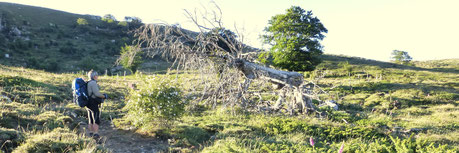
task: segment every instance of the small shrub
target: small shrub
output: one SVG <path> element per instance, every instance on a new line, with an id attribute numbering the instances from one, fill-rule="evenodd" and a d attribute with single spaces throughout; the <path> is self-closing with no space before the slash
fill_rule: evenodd
<path id="1" fill-rule="evenodd" d="M 77 22 L 77 25 L 84 26 L 84 25 L 88 25 L 88 21 L 86 19 L 82 18 L 78 18 L 76 22 Z"/>
<path id="2" fill-rule="evenodd" d="M 140 126 L 148 124 L 153 121 L 158 121 L 167 125 L 168 122 L 173 120 L 179 117 L 184 113 L 185 103 L 180 89 L 170 80 L 166 78 L 152 77 L 154 78 L 147 78 L 137 91 L 132 91 L 127 98 L 127 103 L 124 109 L 128 110 L 128 115 L 135 126 Z"/>

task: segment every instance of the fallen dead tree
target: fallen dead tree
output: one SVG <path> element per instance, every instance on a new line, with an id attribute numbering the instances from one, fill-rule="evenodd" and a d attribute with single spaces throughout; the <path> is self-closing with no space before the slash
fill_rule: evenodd
<path id="1" fill-rule="evenodd" d="M 196 12 L 193 13 L 186 11 L 188 18 L 201 30 L 197 33 L 182 29 L 178 26 L 173 26 L 165 24 L 154 24 L 146 25 L 138 29 L 136 33 L 137 38 L 137 42 L 149 56 L 159 55 L 166 59 L 173 60 L 173 65 L 177 72 L 190 70 L 197 71 L 202 81 L 198 85 L 203 86 L 202 95 L 211 95 L 200 98 L 214 105 L 220 100 L 225 105 L 239 105 L 243 107 L 247 106 L 249 102 L 247 99 L 247 91 L 253 80 L 262 80 L 277 84 L 280 88 L 278 95 L 280 95 L 275 105 L 264 109 L 268 111 L 276 111 L 281 109 L 285 106 L 289 114 L 300 113 L 306 113 L 316 108 L 312 103 L 312 97 L 305 93 L 303 75 L 299 73 L 280 70 L 275 69 L 258 64 L 246 55 L 248 52 L 243 50 L 247 47 L 243 44 L 243 36 L 237 30 L 235 34 L 223 28 L 221 21 L 221 11 L 216 12 L 212 12 L 211 18 L 207 16 L 208 12 L 200 14 Z M 216 81 L 211 81 L 203 75 L 209 76 L 210 75 L 217 76 Z M 220 10 L 217 5 L 215 10 Z M 210 27 L 203 26 L 210 25 Z"/>

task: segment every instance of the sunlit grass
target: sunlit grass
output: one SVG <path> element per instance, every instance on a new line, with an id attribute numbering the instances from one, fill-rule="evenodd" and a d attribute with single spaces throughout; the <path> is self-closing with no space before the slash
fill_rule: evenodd
<path id="1" fill-rule="evenodd" d="M 284 114 L 271 114 L 257 113 L 252 109 L 248 108 L 217 106 L 215 109 L 201 101 L 192 101 L 194 106 L 187 107 L 184 116 L 176 120 L 169 129 L 159 127 L 152 123 L 140 128 L 134 127 L 124 117 L 127 111 L 122 109 L 125 105 L 126 95 L 130 92 L 132 84 L 140 84 L 146 77 L 164 77 L 164 74 L 139 74 L 124 76 L 100 76 L 99 84 L 103 93 L 108 93 L 110 98 L 103 103 L 102 112 L 102 120 L 113 121 L 117 128 L 129 130 L 149 136 L 155 136 L 164 141 L 170 141 L 170 149 L 185 152 L 195 151 L 210 152 L 259 152 L 280 151 L 307 152 L 313 149 L 308 143 L 309 136 L 317 140 L 315 151 L 337 151 L 344 140 L 347 151 L 380 151 L 387 147 L 394 152 L 395 146 L 388 136 L 400 136 L 403 141 L 412 133 L 417 141 L 424 140 L 437 146 L 442 145 L 458 149 L 459 143 L 458 124 L 459 109 L 457 105 L 459 100 L 457 83 L 459 79 L 458 74 L 451 71 L 439 71 L 390 68 L 380 69 L 375 66 L 355 65 L 351 74 L 338 68 L 326 70 L 327 74 L 317 82 L 328 94 L 321 94 L 321 100 L 336 100 L 341 108 L 322 118 L 312 115 L 288 116 Z M 2 133 L 21 133 L 24 137 L 10 137 L 9 150 L 25 148 L 25 144 L 35 145 L 59 135 L 53 130 L 60 129 L 70 137 L 85 143 L 64 140 L 45 143 L 45 146 L 69 146 L 78 152 L 105 150 L 74 131 L 78 123 L 85 120 L 86 110 L 71 103 L 70 90 L 72 80 L 77 77 L 87 78 L 83 73 L 69 73 L 57 74 L 41 71 L 16 67 L 0 66 L 1 78 L 14 78 L 20 82 L 1 81 L 0 94 L 8 97 L 15 102 L 9 103 L 4 100 L 0 101 L 0 112 Z M 195 83 L 203 80 L 197 75 L 191 72 L 167 76 L 179 83 L 187 98 L 197 100 L 206 85 Z M 249 90 L 253 92 L 260 92 L 263 101 L 275 101 L 277 97 L 272 90 L 270 84 L 254 81 Z M 356 131 L 374 130 L 383 134 L 374 139 L 352 135 L 348 137 L 349 129 Z M 334 130 L 325 135 L 307 130 L 316 127 L 320 130 Z M 274 126 L 279 120 L 289 124 L 285 126 Z M 396 108 L 391 102 L 398 100 L 402 105 Z M 257 103 L 259 96 L 251 95 L 250 99 Z M 213 82 L 218 80 L 209 75 L 206 81 Z M 273 132 L 273 127 L 278 128 L 281 132 Z M 402 133 L 414 129 L 420 131 Z M 401 130 L 401 134 L 396 132 L 397 129 Z"/>

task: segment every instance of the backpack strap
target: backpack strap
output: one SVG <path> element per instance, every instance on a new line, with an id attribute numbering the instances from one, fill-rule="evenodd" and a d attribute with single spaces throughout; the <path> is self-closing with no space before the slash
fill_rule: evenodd
<path id="1" fill-rule="evenodd" d="M 89 98 L 92 98 L 93 92 L 91 93 L 87 93 L 89 94 Z M 89 83 L 90 82 L 95 80 L 88 80 L 90 81 L 86 82 L 87 86 L 86 84 L 87 87 Z M 89 91 L 88 90 L 88 92 L 89 92 Z"/>

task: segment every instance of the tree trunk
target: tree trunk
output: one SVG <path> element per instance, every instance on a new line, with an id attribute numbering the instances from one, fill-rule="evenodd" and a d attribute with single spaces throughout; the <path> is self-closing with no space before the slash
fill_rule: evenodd
<path id="1" fill-rule="evenodd" d="M 290 114 L 293 115 L 293 110 L 302 113 L 307 113 L 309 109 L 314 110 L 311 98 L 302 93 L 301 86 L 303 82 L 303 75 L 297 72 L 291 72 L 278 70 L 259 65 L 251 62 L 249 62 L 243 59 L 236 59 L 235 62 L 236 67 L 244 74 L 246 78 L 250 80 L 253 79 L 262 79 L 267 80 L 273 83 L 285 86 L 290 90 L 293 95 L 286 95 L 286 91 L 281 91 L 278 99 L 276 103 L 272 108 L 275 110 L 279 110 L 282 106 L 285 101 L 286 96 L 291 96 L 291 102 L 287 102 L 287 107 Z"/>
<path id="2" fill-rule="evenodd" d="M 258 78 L 265 79 L 271 82 L 279 84 L 288 85 L 295 87 L 299 87 L 303 82 L 303 75 L 297 72 L 295 72 L 283 71 L 270 68 L 263 66 L 241 59 L 237 59 L 235 62 L 237 68 L 244 73 L 245 76 L 250 79 L 254 79 Z"/>

